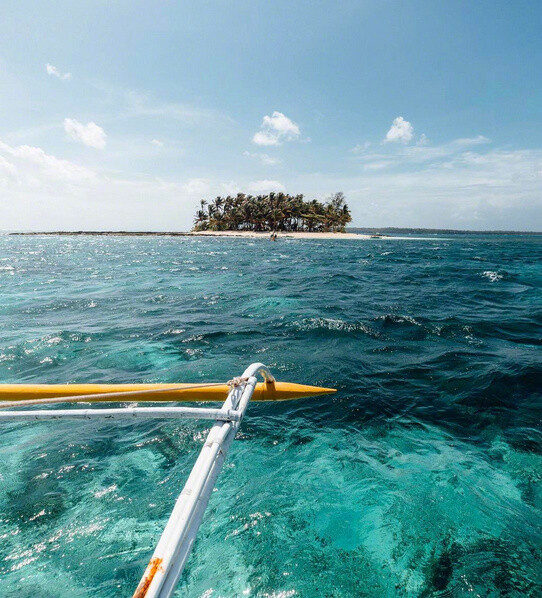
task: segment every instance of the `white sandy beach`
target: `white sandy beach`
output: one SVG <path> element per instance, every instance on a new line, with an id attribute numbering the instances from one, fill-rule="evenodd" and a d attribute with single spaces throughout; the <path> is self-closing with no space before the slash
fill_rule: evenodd
<path id="1" fill-rule="evenodd" d="M 278 238 L 295 239 L 332 239 L 359 240 L 370 239 L 372 236 L 365 234 L 345 233 L 323 232 L 277 232 Z M 258 238 L 270 240 L 270 232 L 236 231 L 199 231 L 190 233 L 192 236 L 210 236 L 233 237 Z M 386 237 L 382 236 L 382 238 L 392 238 Z"/>

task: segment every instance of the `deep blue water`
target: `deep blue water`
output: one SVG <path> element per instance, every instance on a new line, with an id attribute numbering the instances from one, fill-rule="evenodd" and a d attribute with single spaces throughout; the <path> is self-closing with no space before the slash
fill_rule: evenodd
<path id="1" fill-rule="evenodd" d="M 177 595 L 194 597 L 311 598 L 497 596 L 538 597 L 542 595 L 542 363 L 542 239 L 533 237 L 461 237 L 420 240 L 320 241 L 281 240 L 277 243 L 234 239 L 25 237 L 0 236 L 0 382 L 72 382 L 221 381 L 240 374 L 252 361 L 263 361 L 283 380 L 337 387 L 338 394 L 295 402 L 251 405 L 220 477 Z M 67 422 L 3 424 L 0 445 L 0 596 L 23 598 L 130 597 L 137 583 L 205 436 L 206 423 L 145 421 L 121 423 Z"/>

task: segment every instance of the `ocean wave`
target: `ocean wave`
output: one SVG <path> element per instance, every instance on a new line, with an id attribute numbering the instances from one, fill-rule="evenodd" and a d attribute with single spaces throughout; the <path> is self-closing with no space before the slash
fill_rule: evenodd
<path id="1" fill-rule="evenodd" d="M 349 322 L 335 318 L 303 318 L 305 319 L 295 321 L 289 324 L 289 327 L 301 332 L 305 331 L 316 332 L 320 331 L 324 332 L 326 331 L 343 334 L 361 333 L 368 336 L 376 338 L 380 336 L 378 331 L 374 330 L 369 326 L 361 322 Z"/>
<path id="2" fill-rule="evenodd" d="M 386 314 L 377 317 L 377 320 L 382 322 L 386 326 L 402 325 L 406 324 L 407 325 L 422 326 L 422 323 L 418 321 L 414 318 L 410 316 L 406 315 Z"/>
<path id="3" fill-rule="evenodd" d="M 485 271 L 480 275 L 482 276 L 489 279 L 491 283 L 492 282 L 497 282 L 503 279 L 504 278 L 504 274 L 500 274 L 496 271 Z"/>

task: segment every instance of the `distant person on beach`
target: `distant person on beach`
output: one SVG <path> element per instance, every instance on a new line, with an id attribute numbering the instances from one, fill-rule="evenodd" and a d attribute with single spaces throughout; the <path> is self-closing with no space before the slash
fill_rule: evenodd
<path id="1" fill-rule="evenodd" d="M 270 240 L 272 241 L 276 241 L 277 239 L 277 235 L 276 231 L 274 231 L 271 233 Z"/>

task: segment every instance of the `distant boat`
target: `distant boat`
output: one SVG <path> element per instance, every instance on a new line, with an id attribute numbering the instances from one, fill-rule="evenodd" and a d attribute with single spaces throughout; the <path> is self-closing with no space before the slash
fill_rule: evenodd
<path id="1" fill-rule="evenodd" d="M 242 375 L 226 383 L 192 384 L 93 384 L 64 385 L 30 384 L 0 384 L 0 420 L 9 421 L 100 418 L 108 420 L 115 419 L 150 418 L 209 419 L 214 423 L 172 512 L 152 557 L 132 598 L 170 598 L 174 592 L 193 544 L 211 494 L 230 446 L 236 435 L 250 400 L 263 401 L 286 400 L 336 392 L 332 389 L 276 381 L 267 367 L 260 363 L 252 363 Z M 220 408 L 161 406 L 146 407 L 134 406 L 115 408 L 81 408 L 10 411 L 3 408 L 66 403 L 128 401 L 144 402 L 224 401 Z M 264 382 L 257 383 L 257 374 L 263 376 Z"/>
<path id="2" fill-rule="evenodd" d="M 370 235 L 370 238 L 382 238 L 383 236 L 383 235 L 379 233 L 375 233 Z"/>

